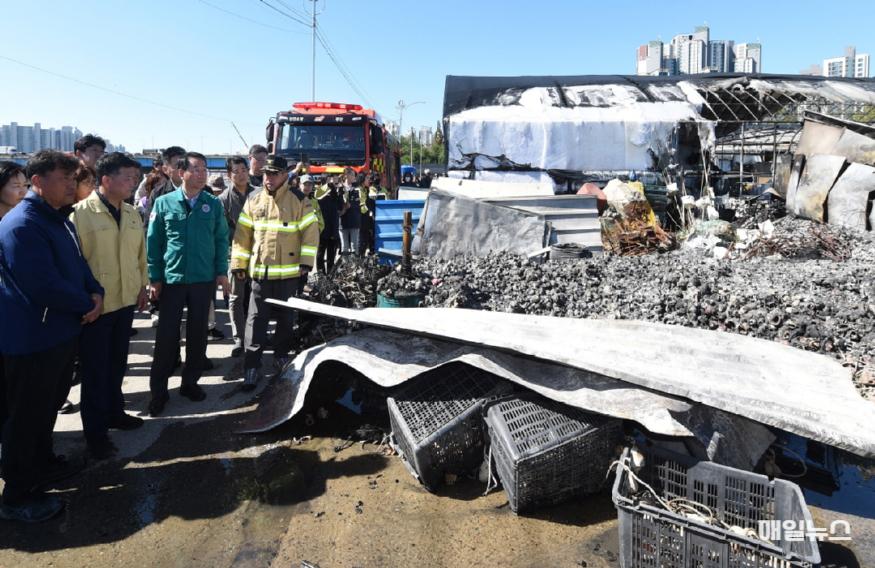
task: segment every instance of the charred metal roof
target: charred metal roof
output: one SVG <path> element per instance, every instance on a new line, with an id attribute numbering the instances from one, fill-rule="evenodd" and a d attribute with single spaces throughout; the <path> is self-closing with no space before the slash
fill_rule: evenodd
<path id="1" fill-rule="evenodd" d="M 554 107 L 578 107 L 585 106 L 608 107 L 624 102 L 648 102 L 691 101 L 701 105 L 701 119 L 722 122 L 799 122 L 799 113 L 806 110 L 836 115 L 865 112 L 875 108 L 875 80 L 793 75 L 756 74 L 709 74 L 663 77 L 624 75 L 540 76 L 498 77 L 447 76 L 445 85 L 444 116 L 483 106 L 510 106 L 518 103 L 524 91 L 535 88 L 545 88 Z"/>

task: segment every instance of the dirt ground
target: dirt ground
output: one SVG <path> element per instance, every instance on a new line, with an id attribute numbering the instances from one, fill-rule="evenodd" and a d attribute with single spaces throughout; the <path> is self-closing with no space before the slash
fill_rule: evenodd
<path id="1" fill-rule="evenodd" d="M 144 566 L 271 566 L 370 567 L 395 566 L 498 566 L 619 567 L 616 513 L 608 491 L 522 518 L 513 514 L 501 489 L 482 497 L 483 484 L 466 478 L 434 495 L 426 491 L 409 474 L 398 457 L 376 444 L 344 443 L 342 439 L 352 415 L 337 407 L 314 425 L 306 425 L 302 416 L 262 436 L 234 433 L 268 390 L 262 384 L 254 394 L 239 390 L 240 365 L 229 358 L 231 344 L 228 340 L 210 345 L 208 354 L 218 367 L 202 381 L 209 398 L 195 404 L 177 395 L 178 376 L 171 379 L 171 399 L 164 416 L 148 420 L 140 431 L 111 433 L 121 454 L 114 460 L 89 465 L 83 473 L 54 487 L 69 503 L 63 515 L 47 523 L 30 526 L 0 523 L 0 567 L 42 566 L 75 567 Z M 139 332 L 133 339 L 130 369 L 124 385 L 129 411 L 142 416 L 148 401 L 148 378 L 153 332 L 145 315 L 135 321 Z M 873 511 L 855 511 L 870 528 L 859 535 L 871 544 L 828 549 L 835 566 L 875 566 Z M 84 454 L 79 414 L 59 417 L 55 449 L 73 457 Z M 832 512 L 816 511 L 821 520 L 831 518 Z M 70 397 L 78 403 L 77 386 Z"/>

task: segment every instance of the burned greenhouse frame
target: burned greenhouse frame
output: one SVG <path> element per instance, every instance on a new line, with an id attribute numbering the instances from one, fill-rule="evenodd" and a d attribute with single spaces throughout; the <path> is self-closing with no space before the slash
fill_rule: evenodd
<path id="1" fill-rule="evenodd" d="M 806 110 L 851 119 L 875 122 L 875 80 L 786 75 L 711 74 L 695 76 L 651 77 L 617 75 L 517 77 L 446 77 L 443 120 L 448 170 L 456 177 L 512 181 L 550 178 L 558 192 L 575 189 L 580 182 L 592 179 L 594 172 L 655 171 L 707 172 L 726 177 L 728 187 L 737 181 L 770 181 L 788 173 L 789 161 L 783 164 L 781 156 L 790 153 L 797 142 Z"/>

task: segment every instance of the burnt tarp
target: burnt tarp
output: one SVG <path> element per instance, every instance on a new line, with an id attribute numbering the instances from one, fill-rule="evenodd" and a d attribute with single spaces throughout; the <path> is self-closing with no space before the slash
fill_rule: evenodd
<path id="1" fill-rule="evenodd" d="M 308 390 L 318 387 L 321 367 L 337 373 L 337 362 L 360 374 L 381 387 L 392 388 L 427 373 L 438 378 L 441 370 L 460 364 L 477 368 L 531 390 L 550 399 L 589 411 L 635 422 L 652 435 L 682 437 L 690 452 L 702 458 L 750 470 L 775 438 L 768 429 L 753 421 L 583 370 L 457 343 L 378 329 L 364 329 L 302 352 L 262 398 L 257 410 L 247 417 L 243 430 L 247 432 L 263 432 L 281 424 L 302 410 Z"/>
<path id="2" fill-rule="evenodd" d="M 465 110 L 485 106 L 515 104 L 525 90 L 535 88 L 556 89 L 556 97 L 562 102 L 565 87 L 595 87 L 611 85 L 631 86 L 641 94 L 635 96 L 639 101 L 683 100 L 687 97 L 673 88 L 681 81 L 691 84 L 703 94 L 714 95 L 716 102 L 712 105 L 715 119 L 722 120 L 763 118 L 795 100 L 822 94 L 825 98 L 861 101 L 860 90 L 870 92 L 875 101 L 875 81 L 867 80 L 776 74 L 763 74 L 716 73 L 698 76 L 579 75 L 494 77 L 484 76 L 446 76 L 443 113 L 445 117 Z M 766 93 L 770 96 L 745 106 L 736 91 L 748 88 L 755 92 Z M 586 103 L 596 105 L 603 102 L 594 97 Z M 571 103 L 565 97 L 565 104 Z"/>
<path id="3" fill-rule="evenodd" d="M 414 238 L 413 250 L 423 256 L 445 258 L 450 258 L 461 255 L 482 256 L 495 251 L 502 251 L 522 255 L 532 255 L 543 249 L 547 245 L 550 233 L 550 225 L 542 216 L 445 191 L 432 190 L 428 195 Z"/>
<path id="4" fill-rule="evenodd" d="M 835 183 L 828 195 L 828 224 L 837 225 L 862 230 L 867 229 L 867 215 L 870 201 L 875 191 L 875 168 L 853 162 L 844 172 Z"/>
<path id="5" fill-rule="evenodd" d="M 875 108 L 875 82 L 868 80 L 781 75 L 710 74 L 706 76 L 652 77 L 611 75 L 603 76 L 468 77 L 448 76 L 445 83 L 444 118 L 449 171 L 544 171 L 565 180 L 590 170 L 659 169 L 686 156 L 699 156 L 702 151 L 714 149 L 715 139 L 739 129 L 742 123 L 784 122 L 786 116 L 807 108 L 828 109 Z"/>
<path id="6" fill-rule="evenodd" d="M 825 210 L 829 193 L 846 164 L 844 157 L 840 156 L 816 154 L 806 160 L 795 194 L 787 203 L 789 209 L 794 215 L 822 222 L 825 222 Z"/>
<path id="7" fill-rule="evenodd" d="M 687 399 L 853 452 L 863 456 L 875 456 L 875 405 L 863 399 L 853 385 L 850 371 L 828 357 L 768 341 L 735 334 L 640 321 L 580 319 L 447 308 L 370 309 L 352 310 L 293 298 L 271 303 L 293 309 L 415 335 L 463 343 L 477 347 L 494 349 L 588 371 L 668 395 Z"/>

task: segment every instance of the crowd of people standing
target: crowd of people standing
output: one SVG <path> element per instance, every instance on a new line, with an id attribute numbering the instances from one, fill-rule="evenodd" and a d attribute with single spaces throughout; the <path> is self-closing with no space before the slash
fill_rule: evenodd
<path id="1" fill-rule="evenodd" d="M 139 161 L 121 152 L 105 153 L 106 142 L 90 134 L 76 141 L 74 155 L 46 149 L 37 153 L 23 167 L 13 162 L 0 162 L 0 386 L 0 466 L 4 483 L 0 519 L 39 523 L 63 510 L 63 500 L 45 490 L 51 483 L 79 472 L 82 466 L 54 452 L 52 437 L 58 412 L 71 405 L 67 399 L 76 376 L 81 382 L 81 416 L 85 443 L 91 460 L 111 459 L 118 451 L 109 431 L 138 429 L 145 420 L 126 411 L 122 391 L 136 311 L 151 312 L 156 331 L 149 385 L 151 399 L 144 411 L 153 417 L 162 415 L 169 397 L 169 378 L 183 362 L 179 349 L 184 318 L 185 354 L 178 394 L 196 403 L 207 398 L 198 381 L 213 364 L 206 356 L 207 341 L 225 338 L 214 322 L 217 289 L 227 298 L 234 346 L 230 356 L 243 358 L 243 390 L 253 390 L 264 376 L 262 357 L 268 341 L 269 321 L 277 321 L 272 343 L 274 368 L 278 373 L 288 363 L 293 343 L 292 311 L 271 309 L 267 299 L 284 299 L 301 293 L 312 269 L 331 273 L 339 255 L 373 253 L 375 201 L 387 197 L 379 178 L 357 173 L 351 168 L 317 183 L 303 162 L 293 166 L 261 145 L 250 147 L 249 155 L 227 158 L 225 175 L 208 179 L 207 157 L 176 146 L 167 147 L 144 178 Z"/>

